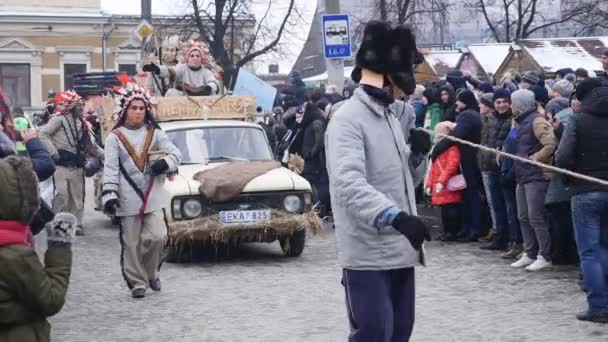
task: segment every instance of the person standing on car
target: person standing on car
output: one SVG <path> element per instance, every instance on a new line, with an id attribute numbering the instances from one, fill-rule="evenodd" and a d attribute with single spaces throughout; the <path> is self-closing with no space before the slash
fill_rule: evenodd
<path id="1" fill-rule="evenodd" d="M 415 86 L 413 67 L 418 60 L 415 39 L 411 29 L 405 26 L 392 27 L 386 23 L 372 21 L 366 26 L 361 47 L 356 56 L 356 67 L 352 75 L 360 74 L 360 86 L 333 116 L 326 133 L 326 149 L 332 206 L 334 217 L 339 262 L 343 270 L 342 283 L 345 289 L 348 314 L 351 328 L 349 341 L 408 341 L 413 329 L 415 305 L 414 266 L 425 260 L 421 244 L 428 235 L 428 227 L 416 214 L 414 168 L 418 166 L 430 149 L 431 142 L 429 134 L 415 129 L 415 117 L 413 111 L 408 111 L 410 127 L 404 131 L 395 111 L 395 96 L 413 93 Z"/>
<path id="2" fill-rule="evenodd" d="M 176 171 L 182 159 L 181 153 L 155 121 L 152 112 L 151 100 L 146 89 L 135 84 L 128 84 L 114 94 L 118 101 L 117 124 L 106 140 L 106 157 L 104 168 L 102 191 L 102 200 L 105 212 L 119 217 L 121 228 L 120 240 L 122 249 L 121 264 L 123 276 L 134 298 L 143 298 L 148 287 L 155 291 L 161 291 L 159 275 L 161 256 L 167 234 L 162 208 L 169 195 L 163 186 L 166 174 Z M 152 162 L 153 156 L 160 156 Z"/>
<path id="3" fill-rule="evenodd" d="M 82 115 L 83 105 L 81 97 L 73 91 L 67 91 L 61 93 L 57 93 L 55 99 L 56 111 L 47 124 L 40 128 L 39 136 L 45 145 L 56 165 L 56 171 L 53 176 L 53 181 L 56 194 L 52 202 L 53 212 L 68 212 L 74 214 L 78 220 L 76 234 L 84 235 L 83 221 L 84 203 L 84 168 L 87 155 L 103 158 L 103 151 L 95 145 Z"/>

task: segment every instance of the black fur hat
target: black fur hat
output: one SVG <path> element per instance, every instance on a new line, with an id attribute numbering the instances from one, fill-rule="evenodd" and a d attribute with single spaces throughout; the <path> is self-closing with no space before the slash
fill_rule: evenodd
<path id="1" fill-rule="evenodd" d="M 412 94 L 415 88 L 414 64 L 420 61 L 419 54 L 416 48 L 415 37 L 410 27 L 402 25 L 392 28 L 389 24 L 377 21 L 370 21 L 365 28 L 363 38 L 360 48 L 356 56 L 356 68 L 353 72 L 353 76 L 357 76 L 355 70 L 366 69 L 389 76 L 395 84 L 407 94 Z"/>

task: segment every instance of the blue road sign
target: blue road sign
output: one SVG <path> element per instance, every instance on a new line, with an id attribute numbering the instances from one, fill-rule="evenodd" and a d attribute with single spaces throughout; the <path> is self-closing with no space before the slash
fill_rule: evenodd
<path id="1" fill-rule="evenodd" d="M 324 53 L 325 59 L 344 58 L 351 57 L 351 46 L 349 20 L 348 15 L 340 14 L 333 14 L 331 15 L 324 15 L 322 18 L 322 29 L 323 35 Z"/>

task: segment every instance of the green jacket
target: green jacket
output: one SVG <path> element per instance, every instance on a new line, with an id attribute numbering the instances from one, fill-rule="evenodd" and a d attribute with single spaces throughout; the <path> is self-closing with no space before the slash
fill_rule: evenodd
<path id="1" fill-rule="evenodd" d="M 50 325 L 46 318 L 57 314 L 64 304 L 70 277 L 72 258 L 71 248 L 61 244 L 51 244 L 45 255 L 45 267 L 41 264 L 33 249 L 27 246 L 15 245 L 0 246 L 0 342 L 31 342 L 50 341 Z"/>
<path id="2" fill-rule="evenodd" d="M 430 105 L 429 105 L 427 110 L 430 117 L 430 126 L 427 128 L 434 132 L 435 127 L 440 121 L 441 113 L 441 109 L 439 104 L 438 103 L 434 103 Z"/>

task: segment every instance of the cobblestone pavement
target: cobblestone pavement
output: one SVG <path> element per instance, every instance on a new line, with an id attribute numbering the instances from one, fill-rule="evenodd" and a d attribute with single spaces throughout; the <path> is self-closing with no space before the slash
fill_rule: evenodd
<path id="1" fill-rule="evenodd" d="M 302 256 L 293 260 L 282 256 L 278 243 L 246 245 L 233 254 L 218 261 L 204 257 L 191 264 L 164 264 L 162 274 L 163 292 L 150 294 L 143 300 L 132 300 L 120 274 L 118 232 L 103 215 L 87 209 L 85 223 L 88 235 L 78 239 L 74 247 L 75 260 L 67 302 L 60 314 L 51 319 L 53 342 L 112 341 L 346 341 L 348 330 L 339 268 L 336 262 L 333 233 L 329 232 L 310 239 Z M 500 259 L 496 253 L 480 251 L 475 245 L 432 243 L 427 246 L 429 266 L 417 270 L 417 319 L 412 341 L 608 341 L 608 326 L 579 322 L 573 316 L 584 307 L 584 297 L 576 285 L 577 273 L 574 267 L 558 267 L 554 271 L 535 274 L 509 269 L 508 263 Z"/>

